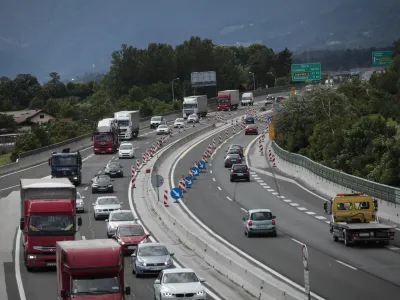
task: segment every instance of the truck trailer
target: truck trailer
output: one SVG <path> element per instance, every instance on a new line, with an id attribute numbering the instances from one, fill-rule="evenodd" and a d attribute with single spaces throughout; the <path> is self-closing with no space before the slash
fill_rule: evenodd
<path id="1" fill-rule="evenodd" d="M 111 118 L 107 118 L 102 120 L 98 122 L 97 129 L 93 132 L 94 150 L 94 154 L 109 153 L 115 153 L 119 146 L 119 132 L 118 125 L 116 119 Z"/>
<path id="2" fill-rule="evenodd" d="M 53 152 L 50 157 L 48 162 L 50 167 L 51 173 L 51 178 L 67 178 L 73 183 L 78 186 L 82 183 L 82 176 L 81 172 L 82 166 L 82 159 L 79 151 L 75 152 L 70 152 L 70 148 L 65 148 L 67 149 L 63 149 L 61 153 Z"/>
<path id="3" fill-rule="evenodd" d="M 219 91 L 218 94 L 217 101 L 217 105 L 218 111 L 226 111 L 239 109 L 238 108 L 240 100 L 240 95 L 239 90 L 226 90 L 224 91 Z"/>
<path id="4" fill-rule="evenodd" d="M 375 243 L 383 245 L 388 245 L 390 240 L 394 240 L 395 233 L 394 230 L 395 226 L 383 224 L 379 222 L 377 214 L 378 210 L 378 202 L 370 196 L 365 195 L 362 193 L 356 193 L 352 194 L 338 194 L 329 201 L 324 202 L 324 212 L 331 216 L 329 227 L 330 232 L 334 241 L 343 240 L 345 246 L 349 246 L 353 244 L 364 243 Z"/>
<path id="5" fill-rule="evenodd" d="M 117 121 L 117 122 L 119 129 L 119 140 L 130 140 L 138 136 L 139 132 L 140 115 L 139 111 L 122 111 L 114 113 L 114 117 Z"/>
<path id="6" fill-rule="evenodd" d="M 35 268 L 52 267 L 56 267 L 56 257 L 55 253 L 57 241 L 74 240 L 77 228 L 82 225 L 82 220 L 80 216 L 76 221 L 76 202 L 77 194 L 76 187 L 70 182 L 68 178 L 49 178 L 45 179 L 20 179 L 21 207 L 20 229 L 23 233 L 24 263 L 28 272 Z"/>
<path id="7" fill-rule="evenodd" d="M 120 244 L 111 239 L 95 239 L 91 240 L 67 241 L 58 241 L 56 247 L 57 267 L 57 295 L 59 300 L 84 299 L 96 299 L 119 300 L 124 300 L 126 295 L 130 295 L 131 291 L 129 286 L 125 286 L 124 279 L 124 254 Z"/>
<path id="8" fill-rule="evenodd" d="M 207 115 L 208 111 L 208 100 L 206 95 L 200 95 L 196 96 L 184 97 L 182 113 L 184 119 L 187 119 L 189 115 L 193 114 L 197 114 L 200 117 L 204 117 Z"/>

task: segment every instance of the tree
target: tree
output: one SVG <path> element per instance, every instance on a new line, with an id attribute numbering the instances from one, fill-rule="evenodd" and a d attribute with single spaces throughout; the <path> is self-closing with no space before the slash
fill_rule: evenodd
<path id="1" fill-rule="evenodd" d="M 16 125 L 15 121 L 13 117 L 6 114 L 1 114 L 0 112 L 0 129 L 5 129 L 8 131 L 12 131 L 15 129 Z"/>

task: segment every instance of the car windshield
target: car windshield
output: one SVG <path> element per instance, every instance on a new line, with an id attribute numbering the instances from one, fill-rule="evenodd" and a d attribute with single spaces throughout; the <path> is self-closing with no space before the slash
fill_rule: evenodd
<path id="1" fill-rule="evenodd" d="M 97 204 L 100 205 L 108 205 L 119 204 L 119 200 L 116 198 L 101 198 L 97 200 Z"/>
<path id="2" fill-rule="evenodd" d="M 248 126 L 248 128 L 254 129 L 258 127 L 255 125 L 250 125 L 252 126 Z"/>
<path id="3" fill-rule="evenodd" d="M 138 251 L 139 256 L 165 256 L 169 254 L 165 246 L 146 246 L 142 247 L 139 247 L 139 253 Z"/>
<path id="4" fill-rule="evenodd" d="M 188 117 L 191 118 L 196 118 L 198 116 L 196 114 L 192 114 Z"/>
<path id="5" fill-rule="evenodd" d="M 121 166 L 117 163 L 111 163 L 107 165 L 107 168 L 110 169 L 119 169 L 120 167 Z"/>
<path id="6" fill-rule="evenodd" d="M 110 135 L 95 135 L 94 140 L 96 141 L 103 142 L 110 141 L 112 140 L 112 136 Z"/>
<path id="7" fill-rule="evenodd" d="M 178 119 L 177 118 L 175 122 L 184 122 L 184 119 L 182 118 Z"/>
<path id="8" fill-rule="evenodd" d="M 140 226 L 136 226 L 134 227 L 120 227 L 119 230 L 119 235 L 122 236 L 144 236 L 145 234 L 144 229 Z"/>
<path id="9" fill-rule="evenodd" d="M 109 182 L 111 180 L 109 176 L 105 175 L 101 175 L 97 177 L 97 182 L 106 183 L 104 182 Z"/>
<path id="10" fill-rule="evenodd" d="M 64 155 L 57 155 L 52 157 L 51 164 L 54 167 L 64 167 L 77 166 L 78 162 L 78 158 L 77 155 L 68 155 L 62 154 Z"/>
<path id="11" fill-rule="evenodd" d="M 77 193 L 77 200 L 82 200 L 82 196 L 81 195 L 78 191 Z"/>
<path id="12" fill-rule="evenodd" d="M 130 121 L 128 120 L 117 120 L 118 126 L 121 127 L 126 127 L 130 125 Z"/>
<path id="13" fill-rule="evenodd" d="M 185 283 L 198 282 L 199 280 L 195 273 L 193 272 L 181 272 L 177 273 L 168 273 L 164 274 L 163 279 L 163 283 L 169 284 L 180 283 Z"/>
<path id="14" fill-rule="evenodd" d="M 232 159 L 238 159 L 241 157 L 237 154 L 229 154 L 227 157 L 227 158 Z"/>
<path id="15" fill-rule="evenodd" d="M 229 102 L 229 99 L 225 98 L 219 98 L 217 99 L 218 103 L 224 103 Z"/>
<path id="16" fill-rule="evenodd" d="M 123 144 L 120 146 L 120 150 L 131 150 L 133 148 L 132 145 L 128 144 Z"/>
<path id="17" fill-rule="evenodd" d="M 245 96 L 247 97 L 242 97 L 242 100 L 251 100 L 251 97 L 249 96 Z"/>
<path id="18" fill-rule="evenodd" d="M 164 129 L 169 127 L 166 125 L 161 125 L 157 128 Z"/>
<path id="19" fill-rule="evenodd" d="M 197 108 L 197 104 L 192 104 L 184 103 L 183 106 L 184 110 L 185 109 Z"/>
<path id="20" fill-rule="evenodd" d="M 110 221 L 134 221 L 135 219 L 132 212 L 115 212 L 117 213 L 113 213 L 110 217 Z"/>
<path id="21" fill-rule="evenodd" d="M 246 116 L 245 118 L 248 120 L 252 120 L 254 118 L 251 116 Z"/>
<path id="22" fill-rule="evenodd" d="M 240 152 L 240 149 L 234 148 L 230 148 L 232 149 L 229 149 L 228 153 L 232 153 L 235 154 Z"/>
<path id="23" fill-rule="evenodd" d="M 72 278 L 72 286 L 71 293 L 74 295 L 96 294 L 100 294 L 119 293 L 120 291 L 119 281 L 117 277 L 110 278 Z"/>
<path id="24" fill-rule="evenodd" d="M 272 218 L 272 214 L 269 212 L 256 212 L 251 214 L 251 220 L 256 221 L 260 221 L 271 220 Z"/>
<path id="25" fill-rule="evenodd" d="M 161 117 L 154 117 L 150 120 L 153 121 L 161 121 Z"/>
<path id="26" fill-rule="evenodd" d="M 74 221 L 72 215 L 33 215 L 29 217 L 29 232 L 47 232 L 52 231 L 61 232 L 59 231 L 66 232 L 70 232 L 74 231 Z"/>
<path id="27" fill-rule="evenodd" d="M 234 168 L 232 169 L 236 172 L 240 172 L 239 173 L 243 172 L 247 172 L 247 166 L 243 165 L 236 165 L 232 167 Z"/>

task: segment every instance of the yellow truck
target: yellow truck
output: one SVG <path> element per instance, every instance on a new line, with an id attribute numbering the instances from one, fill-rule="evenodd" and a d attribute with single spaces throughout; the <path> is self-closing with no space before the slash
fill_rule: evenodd
<path id="1" fill-rule="evenodd" d="M 343 240 L 346 246 L 359 243 L 377 243 L 383 245 L 388 245 L 390 240 L 394 240 L 396 226 L 388 225 L 380 223 L 377 216 L 378 206 L 378 202 L 372 197 L 358 192 L 353 194 L 338 194 L 330 200 L 324 203 L 324 213 L 331 216 L 330 225 L 330 232 L 334 241 Z"/>

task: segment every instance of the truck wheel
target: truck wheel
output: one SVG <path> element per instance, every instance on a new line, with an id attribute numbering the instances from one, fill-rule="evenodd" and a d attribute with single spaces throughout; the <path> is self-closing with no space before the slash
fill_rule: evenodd
<path id="1" fill-rule="evenodd" d="M 349 244 L 347 237 L 347 233 L 345 230 L 344 235 L 344 244 L 347 248 L 348 247 L 350 246 L 350 242 Z"/>
<path id="2" fill-rule="evenodd" d="M 332 237 L 334 242 L 338 242 L 338 237 L 336 236 L 332 233 Z"/>

